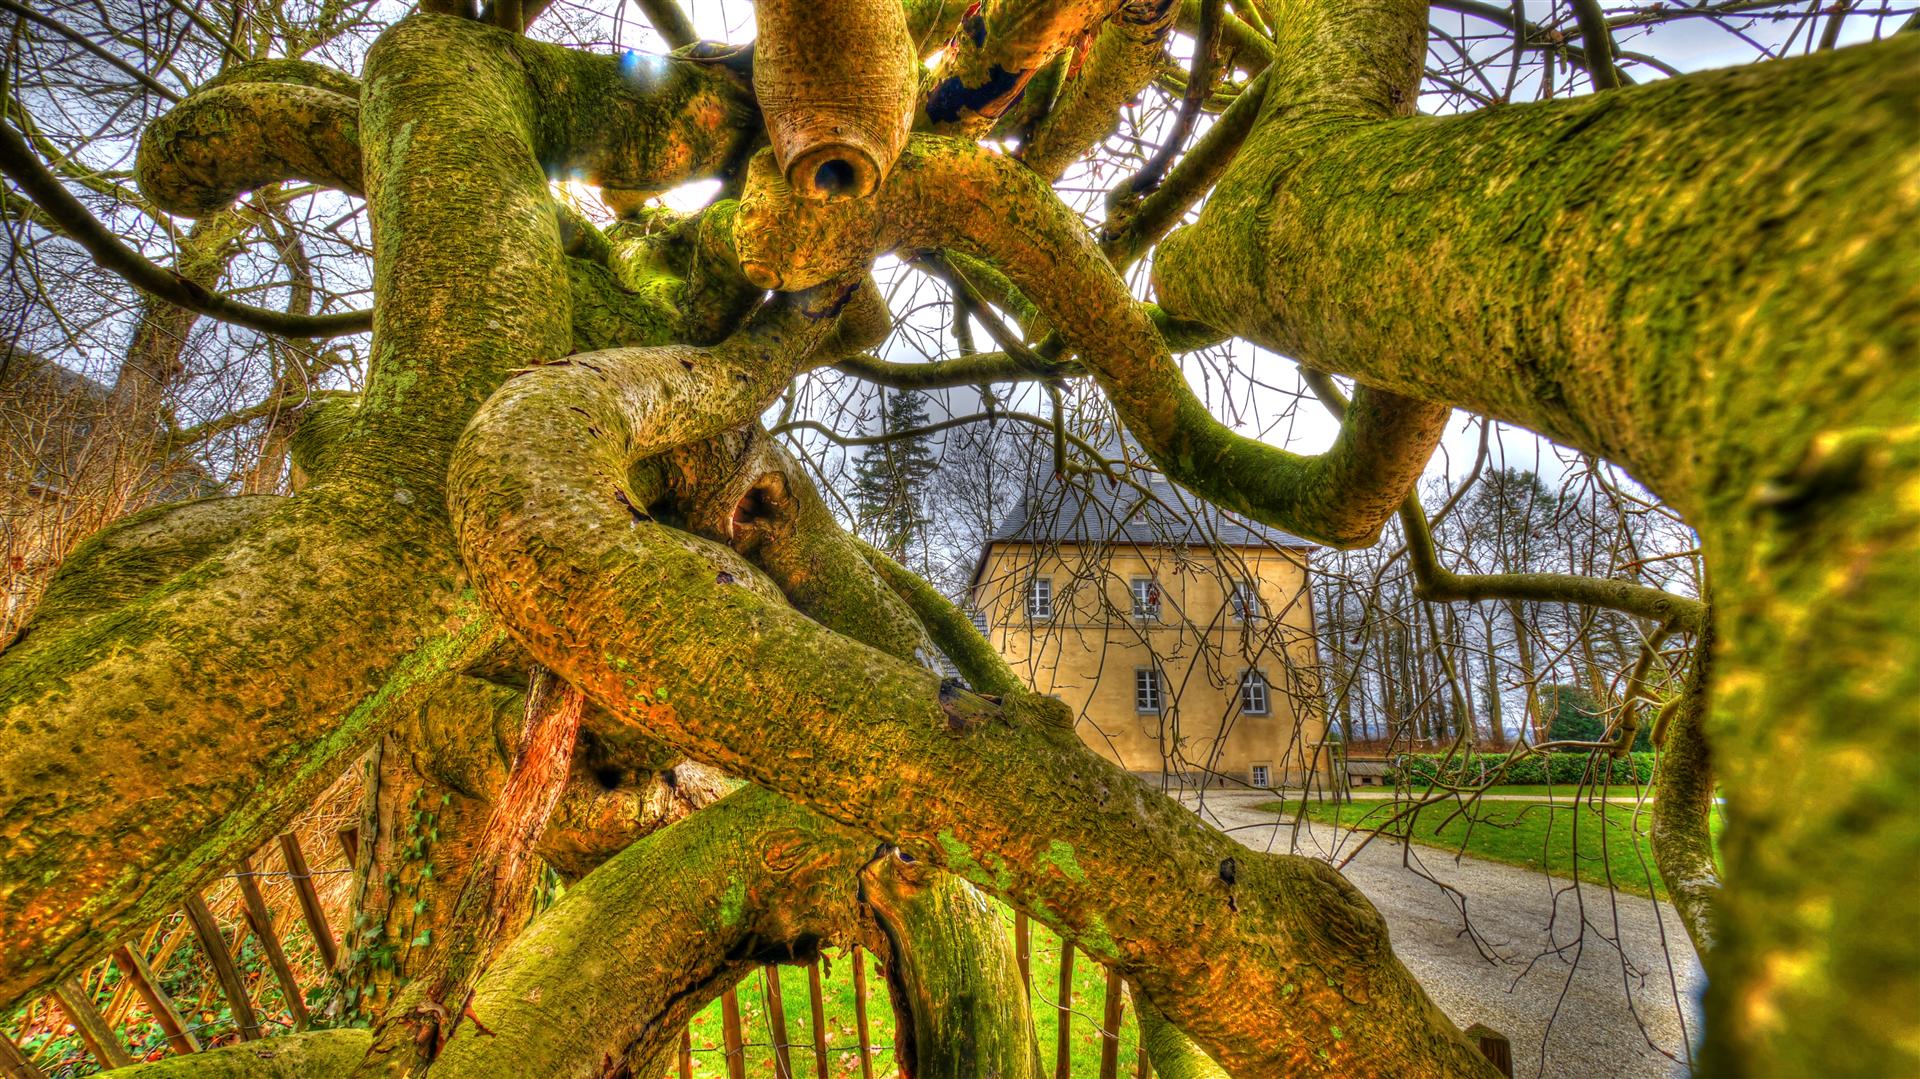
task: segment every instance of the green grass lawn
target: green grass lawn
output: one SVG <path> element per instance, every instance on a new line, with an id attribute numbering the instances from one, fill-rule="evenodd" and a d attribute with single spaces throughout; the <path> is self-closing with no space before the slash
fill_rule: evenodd
<path id="1" fill-rule="evenodd" d="M 1518 802 L 1480 802 L 1463 809 L 1461 801 L 1445 800 L 1396 819 L 1408 802 L 1307 803 L 1307 815 L 1315 821 L 1336 823 L 1349 828 L 1379 829 L 1385 837 L 1408 837 L 1416 843 L 1470 856 L 1547 872 L 1561 878 L 1575 877 L 1595 884 L 1611 884 L 1629 894 L 1663 896 L 1647 835 L 1651 819 L 1647 807 L 1576 800 L 1570 788 L 1562 796 L 1558 787 L 1554 801 Z M 1271 812 L 1291 814 L 1299 809 L 1299 802 L 1272 802 L 1261 807 Z M 1716 810 L 1711 824 L 1716 838 L 1723 819 Z"/>
<path id="2" fill-rule="evenodd" d="M 1484 794 L 1522 796 L 1569 803 L 1577 798 L 1592 798 L 1631 799 L 1639 795 L 1651 800 L 1651 788 L 1643 788 L 1639 791 L 1629 784 L 1615 784 L 1603 789 L 1597 786 L 1581 788 L 1571 784 L 1558 784 L 1550 787 L 1545 785 L 1497 785 L 1485 789 Z M 1361 795 L 1389 796 L 1394 793 L 1393 788 L 1356 788 L 1355 793 Z M 1410 792 L 1414 797 L 1425 798 L 1429 793 L 1426 787 L 1414 787 Z"/>
<path id="3" fill-rule="evenodd" d="M 835 1077 L 860 1075 L 851 954 L 836 951 L 823 969 L 823 998 L 830 1070 Z M 1068 1028 L 1073 1076 L 1097 1077 L 1101 1048 L 1100 1023 L 1104 1014 L 1105 969 L 1082 954 L 1076 956 L 1073 968 L 1074 994 Z M 1032 937 L 1034 1023 L 1046 1074 L 1052 1074 L 1060 1013 L 1055 1006 L 1061 944 L 1052 932 L 1035 924 Z M 801 966 L 777 967 L 795 1076 L 810 1079 L 815 1074 L 807 970 Z M 746 1050 L 746 1075 L 756 1078 L 774 1076 L 765 973 L 755 973 L 738 986 Z M 892 1054 L 893 1015 L 885 984 L 869 954 L 866 958 L 869 1033 L 876 1049 L 873 1075 L 890 1079 L 899 1073 Z M 716 1001 L 696 1016 L 691 1025 L 695 1076 L 722 1079 L 726 1076 L 720 1002 Z M 1120 1075 L 1132 1077 L 1136 1065 L 1137 1023 L 1129 1006 L 1120 1025 Z M 1011 940 L 1013 916 L 1003 908 L 1003 920 Z"/>

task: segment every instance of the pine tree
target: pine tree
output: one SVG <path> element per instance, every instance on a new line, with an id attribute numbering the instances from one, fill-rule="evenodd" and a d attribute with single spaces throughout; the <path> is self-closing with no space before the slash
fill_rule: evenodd
<path id="1" fill-rule="evenodd" d="M 925 564 L 929 516 L 926 510 L 926 483 L 937 467 L 930 437 L 923 435 L 902 435 L 864 449 L 856 463 L 854 497 L 860 533 L 895 559 L 909 565 Z M 892 436 L 924 427 L 929 423 L 923 394 L 908 391 L 888 395 L 882 413 L 882 434 Z"/>

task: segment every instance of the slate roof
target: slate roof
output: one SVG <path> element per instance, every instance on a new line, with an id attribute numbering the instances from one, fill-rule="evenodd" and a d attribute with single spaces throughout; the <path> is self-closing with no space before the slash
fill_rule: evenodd
<path id="1" fill-rule="evenodd" d="M 1229 514 L 1155 474 L 1144 480 L 1153 497 L 1149 498 L 1132 484 L 1112 484 L 1100 478 L 1085 478 L 1065 485 L 1054 481 L 1027 497 L 992 536 L 988 543 L 1007 542 L 1264 547 L 1307 549 L 1316 545 L 1285 532 Z"/>

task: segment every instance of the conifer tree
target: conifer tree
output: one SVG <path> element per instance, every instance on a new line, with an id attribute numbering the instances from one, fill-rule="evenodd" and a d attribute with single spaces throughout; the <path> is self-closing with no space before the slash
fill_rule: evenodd
<path id="1" fill-rule="evenodd" d="M 912 390 L 887 394 L 882 413 L 882 433 L 886 440 L 862 450 L 857 462 L 854 501 L 860 534 L 896 560 L 924 570 L 928 561 L 927 483 L 937 467 L 929 435 L 904 433 L 923 429 L 928 423 L 924 395 Z"/>

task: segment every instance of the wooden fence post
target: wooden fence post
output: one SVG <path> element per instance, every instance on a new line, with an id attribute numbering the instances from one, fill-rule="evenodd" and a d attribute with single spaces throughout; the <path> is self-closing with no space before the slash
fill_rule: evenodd
<path id="1" fill-rule="evenodd" d="M 1031 998 L 1031 977 L 1030 968 L 1031 946 L 1031 926 L 1029 918 L 1025 913 L 1016 911 L 1014 927 L 1016 963 L 1022 984 Z"/>
<path id="2" fill-rule="evenodd" d="M 1119 1033 L 1124 1013 L 1124 1001 L 1122 983 L 1119 973 L 1112 966 L 1106 969 L 1105 993 L 1100 1070 L 1100 1079 L 1117 1079 L 1118 1067 Z"/>
<path id="3" fill-rule="evenodd" d="M 863 950 L 857 947 L 853 951 L 853 976 L 857 1033 L 859 1049 L 859 1061 L 862 1079 L 873 1079 L 871 1045 L 867 1009 L 867 987 Z"/>
<path id="4" fill-rule="evenodd" d="M 326 969 L 331 970 L 337 969 L 339 959 L 337 946 L 313 882 L 310 869 L 295 834 L 283 833 L 278 838 L 278 843 L 301 904 L 304 916 Z"/>
<path id="5" fill-rule="evenodd" d="M 810 1011 L 816 1069 L 816 1079 L 830 1079 L 823 985 L 820 959 L 816 958 L 808 967 Z"/>
<path id="6" fill-rule="evenodd" d="M 1074 946 L 1070 939 L 1062 937 L 1056 1000 L 1057 1022 L 1056 1052 L 1054 1075 L 1055 1079 L 1071 1079 L 1070 1031 L 1072 1014 L 1071 1010 L 1073 993 L 1072 971 L 1074 958 Z"/>
<path id="7" fill-rule="evenodd" d="M 1513 1065 L 1511 1044 L 1506 1036 L 1483 1024 L 1475 1023 L 1464 1032 L 1465 1036 L 1477 1046 L 1482 1054 L 1501 1074 L 1509 1079 L 1513 1078 Z"/>
<path id="8" fill-rule="evenodd" d="M 144 1001 L 149 1012 L 164 1032 L 174 1053 L 183 1055 L 199 1051 L 200 1047 L 175 1006 L 154 977 L 149 967 L 131 945 L 122 945 L 113 953 L 113 960 Z"/>
<path id="9" fill-rule="evenodd" d="M 275 930 L 271 913 L 255 880 L 249 859 L 242 858 L 238 867 L 238 879 L 245 906 L 247 919 L 260 942 L 279 985 L 297 1031 L 307 1030 L 310 1023 L 302 992 Z"/>
<path id="10" fill-rule="evenodd" d="M 722 995 L 723 1041 L 727 1071 L 730 1079 L 745 1079 L 744 1043 L 738 998 L 735 989 L 730 987 Z"/>
<path id="11" fill-rule="evenodd" d="M 762 967 L 763 984 L 767 990 L 768 1017 L 771 1039 L 774 1044 L 775 1072 L 777 1079 L 794 1079 L 789 1046 L 790 1041 L 780 977 L 777 966 L 770 964 Z"/>
<path id="12" fill-rule="evenodd" d="M 53 991 L 53 995 L 80 1035 L 87 1048 L 101 1066 L 102 1071 L 132 1065 L 131 1057 L 120 1043 L 113 1029 L 95 1007 L 90 996 L 82 986 L 70 980 L 58 982 Z"/>
<path id="13" fill-rule="evenodd" d="M 215 919 L 199 895 L 189 894 L 185 902 L 185 908 L 203 950 L 214 969 L 217 979 L 228 1002 L 241 1038 L 246 1041 L 259 1040 L 261 1031 L 245 987 Z"/>

